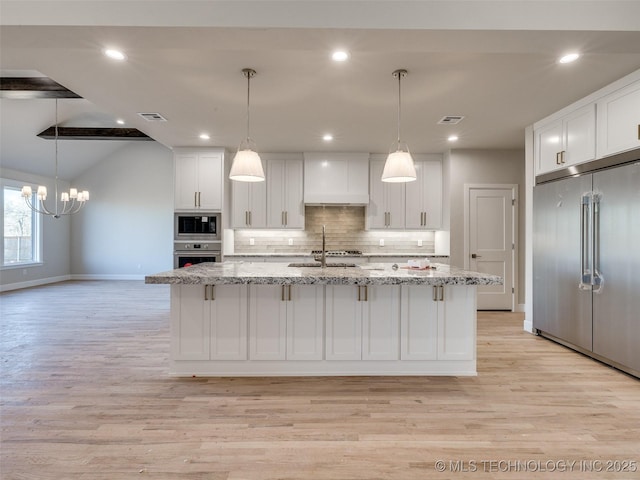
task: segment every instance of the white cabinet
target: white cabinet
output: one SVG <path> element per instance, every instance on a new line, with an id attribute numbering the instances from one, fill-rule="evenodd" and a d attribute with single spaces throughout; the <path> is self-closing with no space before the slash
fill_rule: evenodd
<path id="1" fill-rule="evenodd" d="M 303 178 L 303 163 L 302 159 L 285 160 L 275 159 L 266 160 L 267 170 L 266 178 L 267 186 L 267 228 L 281 228 L 304 229 Z"/>
<path id="2" fill-rule="evenodd" d="M 304 157 L 304 203 L 311 204 L 367 204 L 369 200 L 369 153 L 363 153 L 305 152 Z"/>
<path id="3" fill-rule="evenodd" d="M 322 333 L 323 329 L 323 286 L 311 285 L 251 285 L 249 296 L 249 344 L 251 360 L 321 360 L 323 351 Z"/>
<path id="4" fill-rule="evenodd" d="M 247 287 L 243 285 L 173 285 L 171 289 L 172 347 L 172 359 L 177 360 L 247 360 Z"/>
<path id="5" fill-rule="evenodd" d="M 406 201 L 405 226 L 408 229 L 439 229 L 442 224 L 442 163 L 439 158 L 431 160 L 414 160 L 417 176 L 416 182 L 408 182 L 405 186 L 405 197 Z"/>
<path id="6" fill-rule="evenodd" d="M 546 173 L 558 169 L 596 159 L 596 111 L 594 102 L 589 104 L 549 122 L 542 122 L 535 125 L 534 133 L 535 141 L 534 148 L 535 156 L 536 174 Z"/>
<path id="7" fill-rule="evenodd" d="M 224 178 L 224 152 L 219 150 L 187 149 L 178 148 L 174 149 L 174 205 L 176 211 L 211 210 L 222 210 L 223 206 Z"/>
<path id="8" fill-rule="evenodd" d="M 437 359 L 438 333 L 438 303 L 431 294 L 437 295 L 438 291 L 437 287 L 417 285 L 403 285 L 401 299 L 401 333 L 401 360 L 433 360 Z"/>
<path id="9" fill-rule="evenodd" d="M 402 287 L 401 308 L 401 360 L 471 360 L 475 358 L 476 309 L 475 289 L 464 286 L 416 286 L 406 285 Z"/>
<path id="10" fill-rule="evenodd" d="M 640 80 L 605 96 L 597 102 L 597 118 L 598 136 L 597 149 L 599 158 L 632 149 L 640 148 Z"/>
<path id="11" fill-rule="evenodd" d="M 400 286 L 342 286 L 326 285 L 326 360 L 398 360 L 399 354 Z"/>
<path id="12" fill-rule="evenodd" d="M 243 182 L 233 181 L 231 185 L 232 199 L 232 217 L 231 224 L 232 228 L 266 228 L 266 223 L 267 212 L 266 205 L 266 182 Z"/>
<path id="13" fill-rule="evenodd" d="M 370 163 L 370 184 L 369 189 L 370 193 L 369 204 L 367 208 L 367 229 L 403 229 L 405 226 L 405 188 L 404 184 L 398 183 L 381 182 L 381 177 L 385 162 L 382 160 L 372 160 Z"/>

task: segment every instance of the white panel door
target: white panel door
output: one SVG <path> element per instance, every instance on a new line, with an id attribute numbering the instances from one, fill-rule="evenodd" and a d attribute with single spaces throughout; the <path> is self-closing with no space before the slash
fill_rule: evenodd
<path id="1" fill-rule="evenodd" d="M 482 310 L 513 310 L 513 295 L 514 227 L 513 219 L 514 215 L 512 202 L 513 194 L 512 188 L 474 188 L 469 189 L 469 212 L 468 241 L 470 257 L 469 262 L 469 268 L 475 271 L 502 276 L 504 280 L 504 285 L 478 286 L 478 308 Z"/>
<path id="2" fill-rule="evenodd" d="M 563 124 L 560 119 L 550 124 L 536 129 L 534 133 L 535 137 L 535 160 L 536 174 L 540 174 L 561 168 L 559 153 L 563 151 Z"/>
<path id="3" fill-rule="evenodd" d="M 249 285 L 249 316 L 250 360 L 286 360 L 286 295 L 285 288 L 281 285 Z"/>
<path id="4" fill-rule="evenodd" d="M 563 166 L 568 166 L 589 161 L 594 159 L 596 154 L 596 120 L 595 105 L 590 104 L 566 116 L 564 120 L 564 147 L 565 151 L 563 161 Z"/>
<path id="5" fill-rule="evenodd" d="M 597 102 L 597 109 L 598 123 L 597 130 L 598 140 L 597 145 L 598 157 L 606 156 L 632 149 L 640 148 L 640 81 L 609 94 Z"/>
<path id="6" fill-rule="evenodd" d="M 362 332 L 362 360 L 398 360 L 399 356 L 400 293 L 400 286 L 386 285 L 384 286 L 369 286 L 361 288 L 361 304 L 363 309 Z"/>
<path id="7" fill-rule="evenodd" d="M 247 326 L 248 322 L 247 309 L 247 285 L 219 285 L 210 287 L 209 295 L 211 326 L 211 360 L 247 360 Z"/>
<path id="8" fill-rule="evenodd" d="M 362 302 L 358 300 L 358 287 L 347 285 L 326 285 L 326 360 L 360 360 L 362 356 Z"/>
<path id="9" fill-rule="evenodd" d="M 436 229 L 441 227 L 442 219 L 442 163 L 438 160 L 418 160 L 414 162 L 418 179 L 414 182 L 409 182 L 405 185 L 406 193 L 406 215 L 405 224 L 407 229 Z"/>
<path id="10" fill-rule="evenodd" d="M 324 343 L 324 285 L 292 285 L 286 287 L 287 300 L 286 304 L 287 312 L 287 360 L 322 360 Z"/>
<path id="11" fill-rule="evenodd" d="M 402 285 L 401 290 L 401 360 L 435 360 L 437 355 L 438 311 L 437 297 L 433 296 L 435 287 L 423 285 Z"/>
<path id="12" fill-rule="evenodd" d="M 210 339 L 209 302 L 205 300 L 205 285 L 171 285 L 171 291 L 172 343 L 171 348 L 173 360 L 209 360 L 210 354 Z"/>
<path id="13" fill-rule="evenodd" d="M 286 210 L 285 199 L 285 168 L 286 162 L 283 160 L 268 160 L 266 170 L 267 180 L 267 226 L 270 228 L 284 228 L 285 224 L 284 211 Z"/>
<path id="14" fill-rule="evenodd" d="M 443 291 L 438 294 L 438 351 L 437 356 L 438 360 L 471 360 L 475 358 L 476 338 L 476 298 L 474 286 L 445 286 Z"/>
<path id="15" fill-rule="evenodd" d="M 267 225 L 267 212 L 266 181 L 260 182 L 251 182 L 249 185 L 249 190 L 250 194 L 249 199 L 250 208 L 249 209 L 249 228 L 265 228 Z"/>
<path id="16" fill-rule="evenodd" d="M 223 158 L 221 153 L 200 153 L 198 165 L 198 180 L 200 196 L 199 201 L 200 201 L 199 208 L 209 210 L 222 210 L 223 196 L 222 188 L 223 184 Z"/>
<path id="17" fill-rule="evenodd" d="M 231 226 L 234 228 L 249 228 L 249 221 L 250 199 L 249 193 L 250 183 L 246 182 L 231 181 L 232 211 Z"/>

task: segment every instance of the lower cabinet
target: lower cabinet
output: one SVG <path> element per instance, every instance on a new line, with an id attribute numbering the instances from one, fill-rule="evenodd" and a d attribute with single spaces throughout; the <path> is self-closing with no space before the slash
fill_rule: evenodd
<path id="1" fill-rule="evenodd" d="M 172 358 L 179 360 L 247 360 L 247 285 L 174 285 L 171 290 L 172 346 Z"/>
<path id="2" fill-rule="evenodd" d="M 383 285 L 379 286 L 329 285 L 172 285 L 171 290 L 171 357 L 173 372 L 179 374 L 241 375 L 250 374 L 298 375 L 359 374 L 372 375 L 387 374 L 434 374 L 475 375 L 476 333 L 476 288 L 472 286 Z"/>
<path id="3" fill-rule="evenodd" d="M 399 354 L 400 286 L 339 286 L 327 285 L 326 290 L 326 360 L 398 360 Z"/>
<path id="4" fill-rule="evenodd" d="M 401 328 L 402 332 L 401 359 L 406 360 L 470 360 L 475 358 L 476 322 L 476 299 L 475 290 L 464 286 L 409 286 L 402 286 L 401 313 Z"/>
<path id="5" fill-rule="evenodd" d="M 324 289 L 322 285 L 249 285 L 249 342 L 250 350 L 249 359 L 254 360 L 321 360 L 323 351 Z"/>

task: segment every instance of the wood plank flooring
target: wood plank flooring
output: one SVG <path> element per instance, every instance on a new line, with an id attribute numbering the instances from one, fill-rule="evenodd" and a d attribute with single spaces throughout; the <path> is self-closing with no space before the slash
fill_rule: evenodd
<path id="1" fill-rule="evenodd" d="M 478 322 L 478 377 L 393 377 L 176 379 L 167 376 L 169 287 L 131 282 L 67 282 L 0 294 L 1 334 L 1 479 L 6 480 L 43 479 L 119 480 L 144 479 L 270 480 L 275 479 L 398 479 L 456 478 L 537 479 L 640 478 L 640 381 L 553 343 L 522 331 L 522 314 L 480 312 Z"/>

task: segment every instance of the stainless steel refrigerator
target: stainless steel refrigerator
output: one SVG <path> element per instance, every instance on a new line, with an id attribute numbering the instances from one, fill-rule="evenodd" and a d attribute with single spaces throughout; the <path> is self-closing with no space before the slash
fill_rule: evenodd
<path id="1" fill-rule="evenodd" d="M 533 306 L 533 326 L 537 333 L 640 377 L 640 160 L 562 179 L 538 178 L 534 191 L 534 215 L 533 238 L 534 261 Z M 591 167 L 606 165 L 605 161 Z"/>

